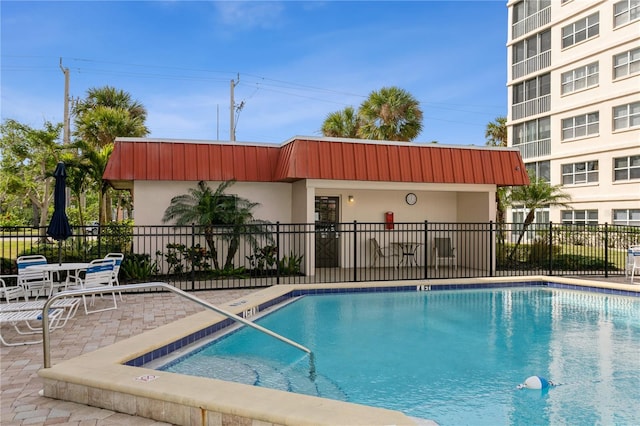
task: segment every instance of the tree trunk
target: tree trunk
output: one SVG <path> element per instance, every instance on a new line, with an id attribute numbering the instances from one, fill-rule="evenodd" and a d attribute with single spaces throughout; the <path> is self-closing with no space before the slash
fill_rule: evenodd
<path id="1" fill-rule="evenodd" d="M 518 248 L 529 226 L 533 221 L 535 217 L 535 209 L 531 209 L 527 215 L 523 224 L 523 228 L 516 243 L 511 252 L 509 256 L 509 261 L 513 261 Z"/>
<path id="2" fill-rule="evenodd" d="M 213 234 L 213 230 L 207 227 L 205 230 L 205 239 L 210 250 L 212 255 L 212 259 L 214 263 L 215 270 L 220 270 L 220 266 L 218 260 L 218 254 Z"/>
<path id="3" fill-rule="evenodd" d="M 233 260 L 238 249 L 239 245 L 239 235 L 234 234 L 230 241 L 227 255 L 224 268 L 227 269 L 231 268 L 233 265 Z"/>

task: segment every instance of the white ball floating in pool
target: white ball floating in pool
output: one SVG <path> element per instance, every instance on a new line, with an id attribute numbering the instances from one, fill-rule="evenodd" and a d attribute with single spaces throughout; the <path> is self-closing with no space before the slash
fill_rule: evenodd
<path id="1" fill-rule="evenodd" d="M 538 376 L 529 376 L 523 384 L 518 385 L 518 389 L 545 389 L 553 385 L 553 383 L 542 377 Z"/>

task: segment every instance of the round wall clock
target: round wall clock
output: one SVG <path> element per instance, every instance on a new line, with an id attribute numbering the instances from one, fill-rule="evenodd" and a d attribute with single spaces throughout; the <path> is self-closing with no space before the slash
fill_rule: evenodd
<path id="1" fill-rule="evenodd" d="M 415 193 L 407 193 L 407 194 L 405 198 L 407 204 L 412 205 L 416 204 L 417 200 L 417 197 Z"/>

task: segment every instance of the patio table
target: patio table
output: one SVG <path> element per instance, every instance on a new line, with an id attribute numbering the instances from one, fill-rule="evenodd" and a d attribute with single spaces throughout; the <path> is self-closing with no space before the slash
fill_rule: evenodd
<path id="1" fill-rule="evenodd" d="M 418 266 L 416 255 L 417 249 L 424 244 L 419 242 L 403 241 L 405 242 L 394 242 L 390 245 L 397 247 L 397 253 L 400 255 L 398 265 L 395 267 L 406 266 Z"/>
<path id="2" fill-rule="evenodd" d="M 51 263 L 44 265 L 35 265 L 29 266 L 25 269 L 30 269 L 47 272 L 49 274 L 50 280 L 52 286 L 49 292 L 49 295 L 53 294 L 54 287 L 67 287 L 69 283 L 69 279 L 71 272 L 75 271 L 77 273 L 82 270 L 86 269 L 89 265 L 89 263 L 83 262 L 71 262 L 67 263 Z M 64 271 L 68 272 L 64 282 L 54 283 L 52 275 L 55 273 L 63 272 Z"/>

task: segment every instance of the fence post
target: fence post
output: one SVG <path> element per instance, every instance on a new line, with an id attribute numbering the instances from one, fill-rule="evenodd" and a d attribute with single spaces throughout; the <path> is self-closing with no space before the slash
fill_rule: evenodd
<path id="1" fill-rule="evenodd" d="M 492 277 L 494 276 L 494 264 L 495 266 L 494 255 L 495 238 L 494 229 L 494 222 L 491 220 L 489 223 L 489 236 L 488 240 L 489 246 L 489 276 Z"/>
<path id="2" fill-rule="evenodd" d="M 358 265 L 357 256 L 357 222 L 355 219 L 353 222 L 353 272 L 353 281 L 357 283 L 357 269 Z"/>
<path id="3" fill-rule="evenodd" d="M 192 248 L 189 252 L 191 267 L 191 290 L 195 290 L 195 271 L 193 259 L 193 249 L 195 246 L 195 225 L 196 224 L 192 223 L 191 228 L 191 248 Z"/>
<path id="4" fill-rule="evenodd" d="M 280 223 L 278 220 L 276 223 L 276 284 L 280 284 L 280 230 Z"/>
<path id="5" fill-rule="evenodd" d="M 428 233 L 428 222 L 426 219 L 424 222 L 424 251 L 423 255 L 424 273 L 424 279 L 428 279 L 429 274 L 428 271 L 428 254 L 429 250 Z"/>
<path id="6" fill-rule="evenodd" d="M 98 224 L 97 229 L 98 227 L 97 235 L 97 239 L 98 257 L 102 257 L 101 253 L 102 253 L 102 230 L 103 225 L 102 224 Z M 86 229 L 85 232 L 86 234 Z"/>
<path id="7" fill-rule="evenodd" d="M 608 266 L 609 264 L 608 237 L 608 224 L 609 223 L 605 222 L 604 227 L 604 250 L 605 266 L 604 264 L 605 272 L 605 278 L 608 278 L 609 274 L 608 275 L 609 270 Z"/>
<path id="8" fill-rule="evenodd" d="M 548 275 L 551 276 L 553 275 L 553 223 L 551 220 L 549 223 L 549 232 L 548 243 L 549 241 L 548 247 L 549 245 L 548 253 L 549 257 L 548 268 Z"/>

